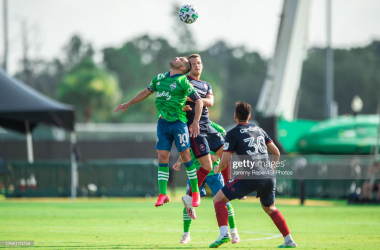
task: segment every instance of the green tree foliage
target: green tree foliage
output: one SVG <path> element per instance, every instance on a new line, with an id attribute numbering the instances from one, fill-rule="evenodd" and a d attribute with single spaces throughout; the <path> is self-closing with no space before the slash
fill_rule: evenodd
<path id="1" fill-rule="evenodd" d="M 110 120 L 109 119 L 112 113 L 112 110 L 119 100 L 120 94 L 117 78 L 105 70 L 96 66 L 91 57 L 83 58 L 68 74 L 64 76 L 58 89 L 58 96 L 61 101 L 75 105 L 77 112 L 77 122 L 102 121 Z"/>
<path id="2" fill-rule="evenodd" d="M 338 105 L 338 110 L 339 114 L 352 113 L 351 108 L 351 103 L 354 96 L 359 95 L 362 99 L 364 104 L 362 113 L 369 114 L 376 113 L 378 103 L 380 99 L 380 41 L 374 41 L 368 46 L 346 50 L 347 49 L 334 49 L 334 98 Z M 324 91 L 325 89 L 325 77 L 326 53 L 325 49 L 314 48 L 308 51 L 308 56 L 304 63 L 301 82 L 301 95 L 300 102 L 299 117 L 319 120 L 325 117 L 324 113 L 325 97 Z"/>

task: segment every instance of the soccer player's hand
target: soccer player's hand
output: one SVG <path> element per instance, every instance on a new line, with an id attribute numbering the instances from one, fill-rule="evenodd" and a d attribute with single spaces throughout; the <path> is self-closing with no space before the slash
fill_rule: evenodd
<path id="1" fill-rule="evenodd" d="M 185 105 L 182 109 L 182 111 L 190 111 L 193 109 L 189 106 L 191 105 Z"/>
<path id="2" fill-rule="evenodd" d="M 194 138 L 198 136 L 200 132 L 199 126 L 198 122 L 193 122 L 189 127 L 189 129 L 190 137 Z"/>
<path id="3" fill-rule="evenodd" d="M 219 170 L 219 166 L 217 165 L 215 166 L 214 167 L 214 174 L 216 174 L 220 172 Z"/>
<path id="4" fill-rule="evenodd" d="M 123 113 L 128 109 L 130 105 L 128 101 L 127 103 L 124 103 L 115 108 L 114 112 L 119 112 L 117 111 L 122 110 L 121 114 L 122 113 Z"/>
<path id="5" fill-rule="evenodd" d="M 173 166 L 173 168 L 175 171 L 179 171 L 180 169 L 181 162 L 180 164 L 180 162 L 176 162 Z"/>
<path id="6" fill-rule="evenodd" d="M 216 162 L 219 158 L 219 156 L 217 155 L 211 155 L 211 160 L 212 162 Z"/>

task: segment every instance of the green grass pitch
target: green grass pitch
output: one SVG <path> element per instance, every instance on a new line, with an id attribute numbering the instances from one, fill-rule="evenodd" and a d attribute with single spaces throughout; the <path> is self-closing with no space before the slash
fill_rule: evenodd
<path id="1" fill-rule="evenodd" d="M 172 197 L 172 201 L 159 208 L 154 207 L 155 199 L 135 199 L 131 198 L 102 200 L 98 199 L 79 199 L 74 203 L 67 199 L 0 200 L 0 240 L 35 240 L 35 249 L 205 249 L 218 237 L 218 228 L 211 198 L 203 198 L 201 205 L 197 210 L 197 219 L 192 222 L 191 233 L 192 242 L 188 244 L 179 244 L 182 233 L 182 204 L 178 197 Z M 308 206 L 291 205 L 298 200 L 286 199 L 277 199 L 277 207 L 286 219 L 292 235 L 300 248 L 315 249 L 380 249 L 380 206 L 348 206 L 343 202 L 332 202 L 320 201 L 310 202 Z M 242 241 L 234 246 L 230 243 L 223 245 L 220 249 L 274 249 L 284 241 L 272 221 L 262 210 L 256 198 L 250 198 L 245 201 L 233 201 L 237 226 Z"/>

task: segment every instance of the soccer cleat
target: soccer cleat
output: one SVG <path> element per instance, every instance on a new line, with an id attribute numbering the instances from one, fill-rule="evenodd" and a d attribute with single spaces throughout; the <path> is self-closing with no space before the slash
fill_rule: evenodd
<path id="1" fill-rule="evenodd" d="M 178 243 L 182 243 L 185 244 L 190 243 L 191 240 L 190 235 L 186 234 L 188 235 L 183 235 L 183 236 L 180 242 Z"/>
<path id="2" fill-rule="evenodd" d="M 183 199 L 181 199 L 185 207 L 187 213 L 192 219 L 196 219 L 196 216 L 195 209 L 192 205 L 192 197 L 191 197 L 187 195 L 186 195 L 181 198 Z"/>
<path id="3" fill-rule="evenodd" d="M 236 244 L 236 243 L 240 242 L 240 238 L 238 234 L 236 233 L 231 233 L 231 238 L 232 238 L 231 242 L 232 244 Z"/>
<path id="4" fill-rule="evenodd" d="M 201 200 L 199 192 L 193 192 L 192 195 L 192 206 L 194 207 L 198 207 L 200 204 Z"/>
<path id="5" fill-rule="evenodd" d="M 155 204 L 156 207 L 163 205 L 165 203 L 169 202 L 169 200 L 168 196 L 163 194 L 159 194 L 157 202 Z"/>
<path id="6" fill-rule="evenodd" d="M 214 243 L 210 244 L 209 248 L 217 248 L 222 245 L 222 244 L 227 243 L 231 241 L 231 239 L 228 234 L 227 235 L 220 239 L 215 241 Z"/>
<path id="7" fill-rule="evenodd" d="M 296 248 L 297 246 L 297 245 L 294 241 L 290 240 L 289 241 L 277 247 L 280 248 Z"/>
<path id="8" fill-rule="evenodd" d="M 240 199 L 238 200 L 244 200 L 248 197 L 244 196 Z"/>

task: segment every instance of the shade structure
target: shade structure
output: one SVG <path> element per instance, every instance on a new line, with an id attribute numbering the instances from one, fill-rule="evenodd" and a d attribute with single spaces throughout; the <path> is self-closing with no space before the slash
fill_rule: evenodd
<path id="1" fill-rule="evenodd" d="M 7 75 L 4 71 L 0 69 L 0 126 L 4 128 L 26 134 L 27 144 L 28 161 L 31 163 L 34 162 L 31 131 L 37 124 L 42 123 L 63 128 L 71 132 L 70 140 L 71 144 L 71 160 L 72 164 L 71 189 L 71 196 L 74 201 L 76 197 L 77 179 L 77 164 L 76 160 L 77 156 L 75 150 L 77 141 L 74 129 L 75 117 L 75 110 L 74 106 L 61 103 L 49 98 L 35 90 L 29 86 Z"/>
<path id="2" fill-rule="evenodd" d="M 74 118 L 75 110 L 74 106 L 61 103 L 51 99 L 40 93 L 29 86 L 9 76 L 3 71 L 0 68 L 0 126 L 4 128 L 9 129 L 23 133 L 26 133 L 25 121 L 29 122 L 31 131 L 38 123 L 42 123 L 59 127 L 72 131 L 74 130 Z"/>

